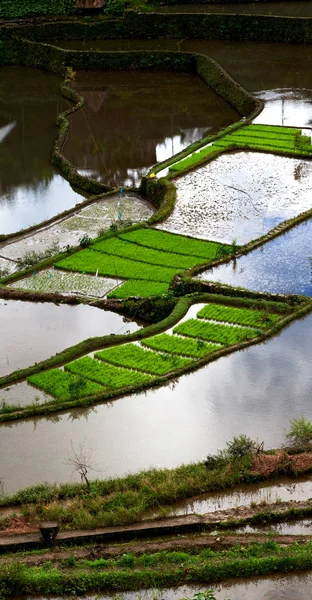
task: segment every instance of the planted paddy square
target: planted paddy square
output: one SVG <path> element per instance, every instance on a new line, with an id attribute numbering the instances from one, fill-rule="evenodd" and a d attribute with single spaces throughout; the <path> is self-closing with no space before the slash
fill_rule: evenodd
<path id="1" fill-rule="evenodd" d="M 121 286 L 115 289 L 108 293 L 107 298 L 114 298 L 125 299 L 131 297 L 144 297 L 161 296 L 167 292 L 169 288 L 169 284 L 167 283 L 158 282 L 143 280 L 129 280 L 124 282 Z"/>
<path id="2" fill-rule="evenodd" d="M 206 341 L 216 342 L 226 346 L 232 345 L 255 338 L 259 335 L 259 331 L 255 329 L 250 329 L 245 327 L 231 326 L 209 322 L 203 322 L 196 319 L 190 319 L 190 320 L 183 322 L 173 329 L 173 332 L 190 337 L 202 339 Z"/>
<path id="3" fill-rule="evenodd" d="M 171 354 L 175 354 L 183 356 L 188 356 L 194 358 L 202 358 L 220 349 L 221 345 L 210 343 L 206 343 L 199 339 L 194 339 L 178 336 L 180 335 L 170 335 L 165 333 L 147 339 L 142 341 L 142 345 L 152 349 Z"/>
<path id="4" fill-rule="evenodd" d="M 102 386 L 86 378 L 82 378 L 69 372 L 58 369 L 54 369 L 41 373 L 35 374 L 29 377 L 28 380 L 32 385 L 41 389 L 55 398 L 59 400 L 69 400 L 75 398 L 82 398 L 104 390 Z"/>
<path id="5" fill-rule="evenodd" d="M 253 310 L 246 308 L 240 308 L 227 306 L 227 307 L 220 304 L 208 304 L 197 313 L 197 317 L 201 319 L 221 321 L 263 329 L 268 328 L 278 321 L 282 317 L 278 314 L 274 314 L 259 310 Z"/>
<path id="6" fill-rule="evenodd" d="M 122 366 L 134 369 L 155 375 L 163 375 L 191 364 L 191 360 L 174 355 L 162 354 L 145 349 L 138 345 L 132 344 L 126 344 L 124 345 L 104 350 L 95 354 L 95 357 L 105 362 L 111 363 L 118 366 Z"/>

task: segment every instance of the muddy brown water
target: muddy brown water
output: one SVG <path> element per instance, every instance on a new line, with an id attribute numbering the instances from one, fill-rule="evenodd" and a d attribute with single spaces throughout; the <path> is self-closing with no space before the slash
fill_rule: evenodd
<path id="1" fill-rule="evenodd" d="M 288 429 L 290 420 L 304 415 L 309 419 L 311 400 L 311 348 L 312 314 L 295 322 L 267 342 L 224 357 L 191 374 L 182 377 L 164 387 L 117 400 L 111 403 L 51 416 L 1 425 L 0 448 L 2 477 L 7 494 L 42 481 L 59 482 L 74 480 L 76 476 L 64 462 L 71 451 L 71 440 L 76 446 L 85 440 L 92 450 L 92 462 L 98 471 L 91 476 L 101 478 L 120 476 L 152 467 L 173 467 L 204 459 L 207 455 L 225 447 L 227 441 L 242 433 L 264 442 L 266 448 L 279 447 L 284 441 L 284 430 Z"/>
<path id="2" fill-rule="evenodd" d="M 272 532 L 273 533 L 283 535 L 303 535 L 312 536 L 312 519 L 303 519 L 298 521 L 289 522 L 273 524 L 269 526 L 253 527 L 248 525 L 248 526 L 236 529 L 236 533 L 242 533 L 263 534 Z"/>
<path id="3" fill-rule="evenodd" d="M 140 326 L 134 321 L 129 322 L 118 314 L 85 305 L 70 306 L 66 305 L 57 305 L 49 303 L 35 303 L 0 299 L 0 327 L 1 335 L 0 358 L 0 377 L 15 370 L 24 368 L 49 357 L 60 351 L 88 338 L 98 336 L 136 331 Z"/>
<path id="4" fill-rule="evenodd" d="M 311 249 L 312 219 L 309 219 L 285 233 L 246 255 L 228 263 L 206 271 L 201 274 L 199 278 L 211 281 L 216 281 L 257 291 L 266 291 L 275 293 L 298 294 L 303 294 L 307 296 L 312 296 L 312 276 Z"/>
<path id="5" fill-rule="evenodd" d="M 113 595 L 106 595 L 102 594 L 82 596 L 83 600 L 165 600 L 171 600 L 192 599 L 195 594 L 206 591 L 212 588 L 215 590 L 216 600 L 311 600 L 312 573 L 311 570 L 301 574 L 273 575 L 269 577 L 256 577 L 245 580 L 243 579 L 232 579 L 222 584 L 183 586 L 178 586 L 171 589 L 165 588 L 160 590 L 156 589 L 143 589 L 133 592 L 125 592 Z M 24 600 L 48 600 L 48 597 L 32 597 L 24 597 Z M 54 596 L 52 600 L 61 600 L 61 598 Z"/>
<path id="6" fill-rule="evenodd" d="M 237 3 L 233 2 L 226 4 L 182 4 L 170 6 L 162 6 L 157 8 L 157 12 L 174 13 L 204 13 L 227 14 L 269 15 L 280 16 L 307 17 L 312 17 L 312 6 L 310 1 L 299 1 L 301 0 L 291 1 L 281 2 L 257 2 Z"/>
<path id="7" fill-rule="evenodd" d="M 11 233 L 38 223 L 74 206 L 85 198 L 73 190 L 69 184 L 57 171 L 51 163 L 51 155 L 54 141 L 57 135 L 56 118 L 61 111 L 68 108 L 69 104 L 62 99 L 59 91 L 61 77 L 48 72 L 35 69 L 8 66 L 0 68 L 0 234 Z"/>
<path id="8" fill-rule="evenodd" d="M 76 89 L 85 97 L 85 105 L 82 111 L 75 112 L 70 118 L 71 128 L 64 152 L 67 158 L 82 172 L 111 186 L 138 186 L 142 176 L 152 165 L 171 156 L 209 133 L 214 133 L 238 119 L 238 113 L 219 96 L 214 93 L 198 76 L 182 73 L 153 72 L 78 72 L 75 81 Z"/>

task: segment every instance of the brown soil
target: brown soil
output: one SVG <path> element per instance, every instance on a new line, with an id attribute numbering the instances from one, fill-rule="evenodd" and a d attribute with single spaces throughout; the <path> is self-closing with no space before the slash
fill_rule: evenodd
<path id="1" fill-rule="evenodd" d="M 14 534 L 18 534 L 34 532 L 39 530 L 38 524 L 31 523 L 28 518 L 20 515 L 14 515 L 16 516 L 6 518 L 0 525 L 0 535 Z"/>

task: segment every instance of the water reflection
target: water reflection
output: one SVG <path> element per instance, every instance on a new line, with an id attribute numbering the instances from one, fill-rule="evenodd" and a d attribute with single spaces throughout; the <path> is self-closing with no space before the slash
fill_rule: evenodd
<path id="1" fill-rule="evenodd" d="M 169 157 L 210 132 L 214 132 L 238 119 L 238 114 L 220 97 L 215 94 L 198 76 L 179 73 L 156 72 L 79 72 L 76 79 L 76 87 L 85 98 L 86 103 L 83 110 L 75 113 L 70 117 L 71 127 L 69 137 L 65 149 L 66 156 L 79 170 L 112 186 L 124 185 L 131 186 L 138 186 L 142 176 L 155 163 Z"/>
<path id="2" fill-rule="evenodd" d="M 254 93 L 254 95 L 264 101 L 265 105 L 264 109 L 258 117 L 253 122 L 270 125 L 292 126 L 303 127 L 311 127 L 312 123 L 312 109 L 311 105 L 312 99 L 312 89 L 297 89 L 288 89 L 266 90 Z M 308 134 L 312 135 L 312 129 Z"/>
<path id="3" fill-rule="evenodd" d="M 181 377 L 172 388 L 166 387 L 114 401 L 111 405 L 97 405 L 92 411 L 82 414 L 79 409 L 50 418 L 41 418 L 1 425 L 0 447 L 1 471 L 7 493 L 42 481 L 61 482 L 73 479 L 74 475 L 64 462 L 70 451 L 71 439 L 76 446 L 84 440 L 93 450 L 93 456 L 99 470 L 97 477 L 118 476 L 152 467 L 170 467 L 204 459 L 206 455 L 224 447 L 233 436 L 244 433 L 265 442 L 265 447 L 277 447 L 284 442 L 284 430 L 288 428 L 290 419 L 310 415 L 312 377 L 311 372 L 312 352 L 311 348 L 312 314 L 294 323 L 268 342 L 222 358 L 192 374 Z"/>
<path id="4" fill-rule="evenodd" d="M 52 148 L 57 132 L 55 123 L 58 114 L 69 105 L 60 97 L 59 88 L 62 78 L 44 71 L 10 66 L 1 68 L 0 91 L 0 233 L 9 233 L 38 223 L 74 205 L 84 198 L 73 191 L 69 184 L 57 172 L 51 163 Z"/>
<path id="5" fill-rule="evenodd" d="M 310 219 L 295 227 L 245 256 L 242 256 L 236 260 L 204 272 L 199 277 L 207 280 L 220 282 L 259 291 L 266 291 L 276 293 L 312 295 L 311 260 L 311 246 L 312 220 Z"/>

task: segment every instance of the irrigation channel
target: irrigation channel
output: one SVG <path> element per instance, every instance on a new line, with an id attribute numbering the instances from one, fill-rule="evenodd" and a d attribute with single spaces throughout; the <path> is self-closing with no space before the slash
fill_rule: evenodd
<path id="1" fill-rule="evenodd" d="M 7 27 L 8 46 L 2 51 L 2 20 L 0 30 L 0 112 L 0 458 L 0 487 L 7 495 L 37 483 L 59 484 L 79 481 L 80 474 L 70 458 L 74 448 L 84 447 L 92 458 L 90 480 L 120 477 L 152 468 L 169 468 L 200 461 L 226 447 L 226 442 L 243 433 L 270 448 L 281 448 L 291 419 L 310 416 L 312 307 L 311 240 L 312 127 L 311 44 L 287 44 L 279 41 L 253 42 L 237 31 L 206 35 L 220 39 L 192 39 L 184 35 L 153 34 L 142 40 L 144 28 L 132 31 L 134 39 L 109 39 L 89 32 L 103 24 L 89 16 L 73 23 L 89 34 L 84 39 L 63 39 L 66 20 L 38 22 L 36 32 L 29 21 L 22 33 L 17 21 L 14 51 Z M 309 503 L 312 496 L 312 478 L 308 475 L 292 480 L 287 476 L 193 497 L 147 510 L 143 519 L 180 518 L 256 506 Z M 254 18 L 283 27 L 312 18 L 311 2 L 269 2 L 162 6 L 154 19 L 208 19 Z M 311 573 L 234 581 L 214 585 L 218 599 L 310 598 Z M 296 517 L 297 521 L 267 525 L 246 524 L 236 528 L 237 536 L 310 536 L 311 518 Z M 163 600 L 189 599 L 204 588 L 182 586 L 158 592 Z M 124 38 L 122 20 L 116 15 L 110 37 Z M 140 589 L 141 599 L 155 598 L 155 591 Z M 138 592 L 124 592 L 124 600 L 134 600 Z"/>

